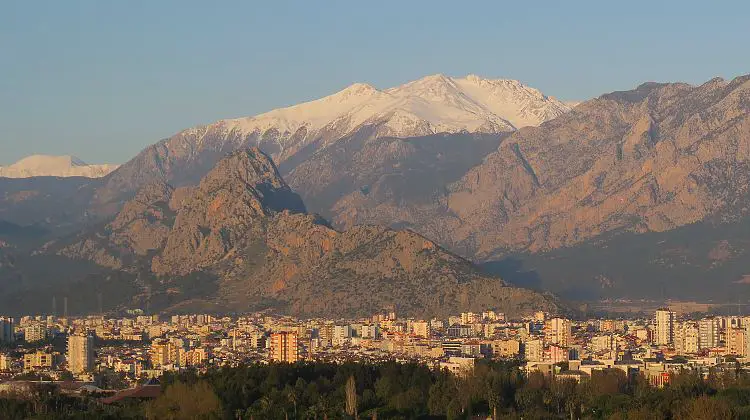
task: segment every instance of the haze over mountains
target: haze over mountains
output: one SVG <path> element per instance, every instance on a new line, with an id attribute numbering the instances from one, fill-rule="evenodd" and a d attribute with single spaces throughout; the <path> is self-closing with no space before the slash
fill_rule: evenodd
<path id="1" fill-rule="evenodd" d="M 679 276 L 711 276 L 713 287 L 701 289 L 697 279 L 673 292 L 683 298 L 707 297 L 719 299 L 736 294 L 750 270 L 742 257 L 750 245 L 732 232 L 745 231 L 750 177 L 750 75 L 727 81 L 715 78 L 698 87 L 680 83 L 646 83 L 631 91 L 613 92 L 577 105 L 574 109 L 516 81 L 435 75 L 384 91 L 359 83 L 326 98 L 246 118 L 226 120 L 185 130 L 148 148 L 109 175 L 94 180 L 0 180 L 0 220 L 45 228 L 49 240 L 71 232 L 88 236 L 54 252 L 95 262 L 118 271 L 149 260 L 149 272 L 182 277 L 191 273 L 173 272 L 169 267 L 197 267 L 211 271 L 234 247 L 206 220 L 185 225 L 171 218 L 204 220 L 206 203 L 195 197 L 197 186 L 227 154 L 257 146 L 272 159 L 285 184 L 301 197 L 306 212 L 317 213 L 330 221 L 330 227 L 298 210 L 262 217 L 287 221 L 301 238 L 329 229 L 337 244 L 365 225 L 383 226 L 362 236 L 378 238 L 408 229 L 434 243 L 525 285 L 551 290 L 570 298 L 639 297 L 661 295 L 664 288 L 664 273 L 679 265 L 693 267 Z M 312 279 L 320 268 L 294 263 L 300 278 Z M 254 234 L 268 248 L 275 221 Z M 282 299 L 287 308 L 302 306 L 300 295 L 287 295 Z M 634 253 L 607 253 L 608 243 L 620 249 L 641 249 Z M 321 248 L 302 239 L 296 250 Z M 205 262 L 181 260 L 174 255 L 191 255 Z M 196 213 L 179 206 L 185 200 L 193 203 Z M 339 260 L 324 273 L 339 273 Z M 176 251 L 188 243 L 196 249 Z M 657 243 L 674 244 L 668 250 Z M 409 279 L 416 282 L 426 271 Z M 14 237 L 0 238 L 12 244 Z"/>

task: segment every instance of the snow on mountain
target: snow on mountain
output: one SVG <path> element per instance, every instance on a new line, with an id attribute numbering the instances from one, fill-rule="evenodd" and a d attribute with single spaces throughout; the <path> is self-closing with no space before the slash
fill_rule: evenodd
<path id="1" fill-rule="evenodd" d="M 78 158 L 74 156 L 33 155 L 22 159 L 11 165 L 4 167 L 0 166 L 0 177 L 11 178 L 26 178 L 40 176 L 69 177 L 80 177 L 97 178 L 105 176 L 117 168 L 118 165 L 105 164 L 99 165 L 89 165 Z"/>
<path id="2" fill-rule="evenodd" d="M 112 174 L 98 195 L 99 201 L 116 200 L 124 190 L 130 192 L 155 179 L 165 179 L 176 185 L 187 185 L 198 180 L 224 155 L 239 149 L 256 146 L 268 154 L 283 171 L 292 170 L 302 162 L 330 147 L 345 143 L 353 150 L 356 146 L 380 138 L 406 138 L 455 133 L 495 134 L 513 131 L 521 127 L 540 124 L 571 110 L 565 104 L 517 81 L 484 79 L 476 76 L 453 78 L 440 74 L 430 76 L 388 89 L 380 89 L 364 83 L 356 83 L 334 94 L 315 100 L 249 117 L 225 120 L 184 130 L 147 148 Z"/>
<path id="3" fill-rule="evenodd" d="M 381 90 L 366 84 L 358 83 L 327 97 L 254 116 L 217 122 L 228 132 L 255 133 L 261 135 L 269 130 L 275 129 L 281 138 L 291 136 L 303 129 L 304 136 L 309 138 L 334 129 L 341 136 L 351 133 L 366 125 L 383 126 L 379 136 L 406 137 L 439 133 L 470 132 L 505 132 L 528 126 L 535 126 L 571 110 L 567 105 L 515 80 L 485 79 L 472 75 L 462 78 L 452 78 L 440 74 L 430 76 L 392 88 Z"/>

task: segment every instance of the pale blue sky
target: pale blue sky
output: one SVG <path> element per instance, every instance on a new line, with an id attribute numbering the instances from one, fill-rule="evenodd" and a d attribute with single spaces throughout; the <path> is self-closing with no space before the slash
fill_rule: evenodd
<path id="1" fill-rule="evenodd" d="M 250 115 L 330 94 L 354 82 L 364 82 L 386 88 L 436 72 L 456 76 L 474 73 L 487 77 L 516 78 L 549 94 L 566 100 L 585 99 L 613 90 L 629 89 L 645 81 L 684 81 L 697 84 L 718 75 L 727 78 L 750 72 L 750 2 L 632 1 L 323 1 L 147 1 L 7 0 L 0 2 L 0 164 L 6 164 L 30 153 L 74 154 L 92 163 L 126 161 L 147 145 L 187 127 L 224 118 Z"/>

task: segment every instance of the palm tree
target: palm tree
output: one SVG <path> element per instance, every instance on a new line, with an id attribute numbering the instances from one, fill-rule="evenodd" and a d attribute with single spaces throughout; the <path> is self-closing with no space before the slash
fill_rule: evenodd
<path id="1" fill-rule="evenodd" d="M 298 400 L 297 395 L 294 389 L 290 387 L 287 391 L 287 398 L 289 402 L 293 404 L 294 410 L 294 418 L 296 419 L 298 418 L 297 407 Z"/>
<path id="2" fill-rule="evenodd" d="M 266 395 L 260 399 L 260 403 L 262 411 L 267 414 L 271 414 L 271 409 L 273 405 L 273 403 L 270 397 Z"/>

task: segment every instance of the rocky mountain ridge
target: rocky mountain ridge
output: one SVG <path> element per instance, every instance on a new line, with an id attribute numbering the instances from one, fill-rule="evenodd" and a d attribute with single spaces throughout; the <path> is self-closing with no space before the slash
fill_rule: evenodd
<path id="1" fill-rule="evenodd" d="M 342 232 L 334 230 L 318 217 L 307 214 L 301 201 L 284 182 L 272 161 L 256 148 L 230 154 L 205 176 L 198 186 L 174 189 L 163 184 L 150 185 L 141 190 L 106 227 L 78 237 L 69 244 L 55 244 L 48 249 L 70 258 L 86 259 L 117 269 L 130 270 L 150 260 L 150 272 L 179 289 L 181 277 L 202 272 L 211 273 L 217 277 L 218 291 L 210 300 L 237 310 L 254 310 L 270 307 L 297 314 L 316 315 L 364 314 L 394 306 L 407 314 L 442 314 L 452 310 L 494 307 L 509 313 L 529 312 L 537 308 L 556 309 L 556 303 L 538 293 L 509 286 L 499 279 L 482 275 L 467 261 L 442 249 L 435 243 L 413 232 L 373 226 L 361 226 Z"/>
<path id="2" fill-rule="evenodd" d="M 112 174 L 97 191 L 91 206 L 93 212 L 108 214 L 143 185 L 160 179 L 177 186 L 197 183 L 223 155 L 237 150 L 258 145 L 286 173 L 323 150 L 334 149 L 355 137 L 367 142 L 385 138 L 406 138 L 448 133 L 498 134 L 512 131 L 519 127 L 538 124 L 571 110 L 567 105 L 517 81 L 484 79 L 474 76 L 457 79 L 435 74 L 391 89 L 379 90 L 369 85 L 358 83 L 327 97 L 251 117 L 227 120 L 188 129 L 147 148 Z"/>
<path id="3" fill-rule="evenodd" d="M 381 223 L 408 226 L 465 255 L 484 260 L 523 250 L 535 252 L 573 245 L 608 232 L 627 231 L 638 232 L 665 231 L 713 217 L 738 217 L 746 212 L 750 141 L 750 75 L 727 82 L 717 79 L 696 87 L 685 84 L 645 84 L 632 91 L 611 93 L 580 104 L 572 111 L 540 126 L 524 128 L 504 138 L 497 149 L 427 203 L 373 203 L 363 192 L 356 191 L 338 200 L 333 220 L 341 227 L 362 223 Z"/>
<path id="4" fill-rule="evenodd" d="M 326 141 L 311 143 L 281 160 L 279 171 L 302 197 L 309 211 L 323 214 L 339 232 L 365 223 L 411 230 L 462 256 L 489 263 L 517 254 L 558 255 L 552 250 L 586 249 L 587 244 L 599 244 L 600 238 L 675 231 L 699 223 L 732 225 L 746 216 L 748 205 L 750 122 L 750 75 L 728 81 L 714 79 L 697 87 L 683 83 L 647 83 L 629 91 L 615 92 L 578 104 L 573 110 L 543 124 L 505 133 L 442 133 L 408 138 L 378 137 L 378 126 L 365 126 L 325 147 Z M 88 199 L 89 204 L 70 210 L 43 187 L 13 183 L 0 209 L 0 215 L 39 219 L 39 208 L 61 208 L 66 218 L 77 211 L 96 221 L 103 215 L 113 215 L 145 185 L 176 185 L 171 195 L 185 197 L 195 190 L 193 186 L 226 154 L 245 144 L 246 137 L 222 137 L 220 130 L 210 134 L 188 130 L 153 147 L 109 177 L 85 185 L 71 184 L 76 206 Z M 152 234 L 149 229 L 170 232 L 179 199 L 169 198 L 169 204 L 157 204 L 149 218 L 163 220 L 164 226 L 151 222 L 137 235 L 125 228 L 121 241 L 143 241 L 143 246 L 132 251 L 139 259 L 164 245 L 168 233 Z M 273 156 L 280 156 L 275 136 L 259 146 Z M 36 197 L 45 197 L 44 206 L 37 205 Z M 371 90 L 363 85 L 354 90 Z M 266 250 L 265 241 L 256 245 Z M 7 208 L 11 199 L 15 210 Z M 140 234 L 153 239 L 137 239 Z"/>

